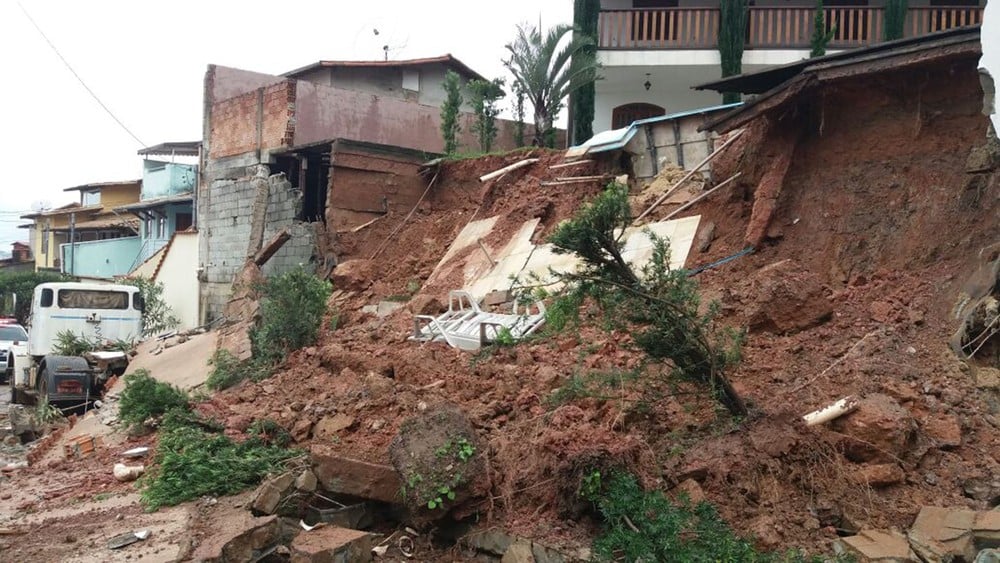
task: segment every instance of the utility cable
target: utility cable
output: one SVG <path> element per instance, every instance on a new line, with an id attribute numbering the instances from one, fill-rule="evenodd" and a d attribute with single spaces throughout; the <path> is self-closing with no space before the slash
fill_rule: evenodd
<path id="1" fill-rule="evenodd" d="M 84 81 L 46 35 L 24 7 L 19 0 L 18 5 L 29 21 L 68 69 L 84 88 L 118 125 L 124 130 L 142 147 L 146 146 L 101 100 L 96 94 Z"/>

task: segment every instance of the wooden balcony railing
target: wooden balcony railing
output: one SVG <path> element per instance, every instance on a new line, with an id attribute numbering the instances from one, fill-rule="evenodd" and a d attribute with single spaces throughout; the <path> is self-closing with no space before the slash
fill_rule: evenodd
<path id="1" fill-rule="evenodd" d="M 608 10 L 600 13 L 598 28 L 598 46 L 602 49 L 711 49 L 717 46 L 720 15 L 718 8 L 668 8 L 650 9 Z M 746 35 L 746 49 L 808 48 L 814 25 L 814 8 L 750 7 Z M 829 47 L 835 49 L 870 45 L 882 41 L 884 30 L 884 9 L 880 7 L 834 7 L 825 9 L 827 30 L 836 26 Z M 903 37 L 913 37 L 947 29 L 981 24 L 983 7 L 911 7 L 907 12 Z"/>

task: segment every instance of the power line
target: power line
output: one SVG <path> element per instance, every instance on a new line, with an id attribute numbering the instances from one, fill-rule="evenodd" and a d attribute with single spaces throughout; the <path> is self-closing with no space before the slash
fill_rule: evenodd
<path id="1" fill-rule="evenodd" d="M 29 21 L 77 80 L 93 98 L 121 128 L 127 132 L 141 147 L 147 146 L 108 108 L 83 80 L 64 57 L 39 26 L 20 2 L 18 1 L 18 5 Z"/>

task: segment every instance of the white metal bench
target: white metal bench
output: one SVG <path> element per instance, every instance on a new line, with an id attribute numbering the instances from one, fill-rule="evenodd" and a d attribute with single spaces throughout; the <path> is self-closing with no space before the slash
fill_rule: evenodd
<path id="1" fill-rule="evenodd" d="M 503 314 L 484 311 L 467 291 L 454 290 L 449 293 L 449 304 L 448 311 L 437 317 L 426 315 L 414 315 L 414 333 L 409 339 L 419 341 L 443 341 L 453 347 L 470 351 L 478 350 L 483 346 L 495 341 L 501 334 L 506 333 L 516 341 L 530 335 L 543 325 L 545 320 L 545 306 L 540 300 L 531 306 L 521 306 L 515 301 L 512 314 Z M 531 312 L 532 306 L 536 311 Z"/>

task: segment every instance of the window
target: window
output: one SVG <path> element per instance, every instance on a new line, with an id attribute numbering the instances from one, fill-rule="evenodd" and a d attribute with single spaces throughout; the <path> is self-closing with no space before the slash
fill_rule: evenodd
<path id="1" fill-rule="evenodd" d="M 192 213 L 188 212 L 182 213 L 177 213 L 175 217 L 175 231 L 184 231 L 188 229 L 192 226 Z"/>
<path id="2" fill-rule="evenodd" d="M 120 291 L 84 290 L 62 289 L 58 291 L 58 304 L 60 308 L 91 309 L 127 309 L 129 305 L 129 293 Z"/>
<path id="3" fill-rule="evenodd" d="M 40 307 L 46 308 L 53 306 L 53 289 L 46 288 L 42 290 L 40 301 Z"/>
<path id="4" fill-rule="evenodd" d="M 166 235 L 166 218 L 161 216 L 157 221 L 157 233 L 156 238 L 164 238 Z"/>
<path id="5" fill-rule="evenodd" d="M 144 301 L 140 292 L 133 293 L 133 309 L 140 311 L 144 311 Z"/>
<path id="6" fill-rule="evenodd" d="M 5 326 L 0 326 L 0 341 L 7 341 L 22 342 L 27 341 L 28 337 L 26 332 L 22 327 L 15 325 L 9 325 Z"/>
<path id="7" fill-rule="evenodd" d="M 664 115 L 665 109 L 657 105 L 646 103 L 631 103 L 614 108 L 612 114 L 612 129 L 619 129 L 627 126 L 637 120 Z"/>
<path id="8" fill-rule="evenodd" d="M 153 221 L 152 217 L 148 217 L 145 219 L 144 226 L 145 234 L 146 238 L 153 238 Z"/>
<path id="9" fill-rule="evenodd" d="M 82 205 L 87 206 L 100 204 L 101 200 L 101 194 L 99 190 L 94 191 L 82 192 Z"/>

